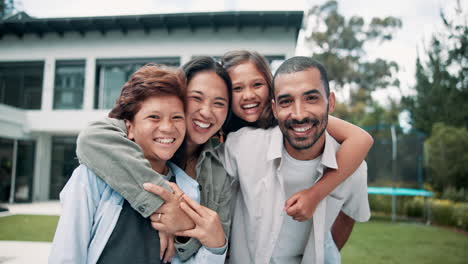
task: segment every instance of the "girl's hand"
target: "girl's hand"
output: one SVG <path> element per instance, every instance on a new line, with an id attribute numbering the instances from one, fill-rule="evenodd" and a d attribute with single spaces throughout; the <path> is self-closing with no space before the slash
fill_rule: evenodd
<path id="1" fill-rule="evenodd" d="M 180 206 L 185 213 L 193 220 L 195 224 L 195 228 L 188 230 L 174 233 L 178 236 L 183 236 L 192 237 L 198 239 L 205 247 L 216 248 L 222 247 L 226 244 L 225 234 L 220 220 L 218 214 L 214 211 L 210 209 L 199 204 L 186 195 L 184 195 L 183 200 L 180 204 Z"/>
<path id="2" fill-rule="evenodd" d="M 175 254 L 174 237 L 173 235 L 168 234 L 164 232 L 159 232 L 160 244 L 160 260 L 162 260 L 164 264 L 165 263 L 170 262 Z"/>
<path id="3" fill-rule="evenodd" d="M 317 206 L 321 200 L 319 192 L 312 187 L 305 189 L 294 194 L 286 201 L 284 209 L 288 215 L 292 217 L 296 221 L 302 222 L 312 218 L 313 215 Z"/>
<path id="4" fill-rule="evenodd" d="M 151 223 L 154 229 L 170 234 L 174 234 L 177 230 L 178 231 L 186 230 L 194 228 L 195 224 L 191 219 L 179 206 L 181 200 L 184 194 L 177 185 L 171 182 L 167 182 L 173 191 L 172 193 L 165 189 L 159 186 L 149 183 L 144 183 L 144 188 L 145 190 L 161 197 L 165 202 L 157 211 L 150 216 Z"/>

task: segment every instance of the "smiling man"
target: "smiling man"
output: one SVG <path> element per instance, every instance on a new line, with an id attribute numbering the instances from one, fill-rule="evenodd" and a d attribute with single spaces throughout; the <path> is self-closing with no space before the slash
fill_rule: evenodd
<path id="1" fill-rule="evenodd" d="M 326 131 L 328 116 L 335 108 L 335 95 L 330 92 L 325 68 L 319 63 L 307 57 L 294 57 L 285 61 L 276 72 L 272 92 L 272 108 L 279 125 L 269 130 L 245 128 L 228 136 L 224 150 L 224 162 L 227 172 L 239 181 L 240 189 L 235 205 L 231 242 L 231 263 L 341 263 L 339 249 L 346 240 L 355 221 L 368 221 L 370 214 L 367 195 L 367 170 L 365 162 L 346 180 L 319 204 L 312 219 L 304 222 L 295 221 L 284 212 L 283 208 L 285 200 L 296 192 L 313 185 L 321 178 L 326 168 L 337 169 L 336 154 L 340 146 Z M 346 231 L 343 222 L 352 227 Z M 345 234 L 344 238 L 334 234 Z"/>

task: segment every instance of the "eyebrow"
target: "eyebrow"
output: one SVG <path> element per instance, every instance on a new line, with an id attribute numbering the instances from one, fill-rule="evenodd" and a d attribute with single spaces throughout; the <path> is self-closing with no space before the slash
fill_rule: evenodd
<path id="1" fill-rule="evenodd" d="M 316 94 L 320 95 L 320 91 L 316 89 L 312 89 L 307 91 L 302 94 L 304 96 L 312 94 Z M 277 98 L 278 101 L 285 98 L 291 97 L 291 94 L 281 94 L 283 95 L 279 95 Z"/>
<path id="2" fill-rule="evenodd" d="M 307 91 L 303 93 L 303 95 L 318 94 L 320 95 L 320 91 L 317 89 L 314 89 Z"/>
<path id="3" fill-rule="evenodd" d="M 194 90 L 195 91 L 190 91 L 190 93 L 196 93 L 201 95 L 205 95 L 204 94 L 202 91 Z M 218 100 L 222 100 L 227 102 L 228 100 L 226 98 L 220 97 L 216 97 L 213 99 Z"/>
<path id="4" fill-rule="evenodd" d="M 200 91 L 196 90 L 192 91 L 189 92 L 191 93 L 197 93 L 201 95 L 204 95 L 204 93 Z"/>
<path id="5" fill-rule="evenodd" d="M 160 110 L 151 110 L 146 113 L 147 114 L 161 114 L 162 111 Z M 171 115 L 174 114 L 182 114 L 185 112 L 181 111 L 175 111 L 170 113 Z"/>
<path id="6" fill-rule="evenodd" d="M 219 100 L 226 101 L 227 103 L 227 99 L 222 97 L 215 97 L 215 100 Z"/>
<path id="7" fill-rule="evenodd" d="M 281 94 L 283 95 L 279 95 L 277 98 L 277 102 L 278 101 L 285 98 L 291 97 L 291 95 L 289 94 Z"/>

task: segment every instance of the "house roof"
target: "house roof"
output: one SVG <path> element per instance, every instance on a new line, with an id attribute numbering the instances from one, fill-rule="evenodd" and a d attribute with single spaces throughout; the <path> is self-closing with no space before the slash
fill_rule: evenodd
<path id="1" fill-rule="evenodd" d="M 0 38 L 6 35 L 14 35 L 21 38 L 26 34 L 34 34 L 40 37 L 47 33 L 55 33 L 62 37 L 65 33 L 72 32 L 77 32 L 83 36 L 88 32 L 93 31 L 98 31 L 105 35 L 108 31 L 117 30 L 125 34 L 129 31 L 143 29 L 147 34 L 154 30 L 166 30 L 169 34 L 176 29 L 188 29 L 192 31 L 202 28 L 212 28 L 215 32 L 222 28 L 235 28 L 240 32 L 243 28 L 259 26 L 263 29 L 271 27 L 278 27 L 293 28 L 298 31 L 302 25 L 303 11 L 230 11 L 225 12 L 183 13 L 138 15 L 116 16 L 86 17 L 46 18 L 37 18 L 31 17 L 23 12 L 17 14 L 0 21 Z"/>

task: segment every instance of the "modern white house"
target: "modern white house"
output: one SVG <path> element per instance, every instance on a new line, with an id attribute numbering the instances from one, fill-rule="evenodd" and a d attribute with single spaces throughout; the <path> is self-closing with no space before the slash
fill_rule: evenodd
<path id="1" fill-rule="evenodd" d="M 59 193 L 78 163 L 75 153 L 75 143 L 78 133 L 89 122 L 106 116 L 125 81 L 139 67 L 149 62 L 178 66 L 199 55 L 218 57 L 230 50 L 239 49 L 255 50 L 266 56 L 271 63 L 293 56 L 303 16 L 303 11 L 243 11 L 236 12 L 185 13 L 100 17 L 54 18 L 39 19 L 20 13 L 0 21 L 0 202 L 26 202 L 58 199 Z"/>

